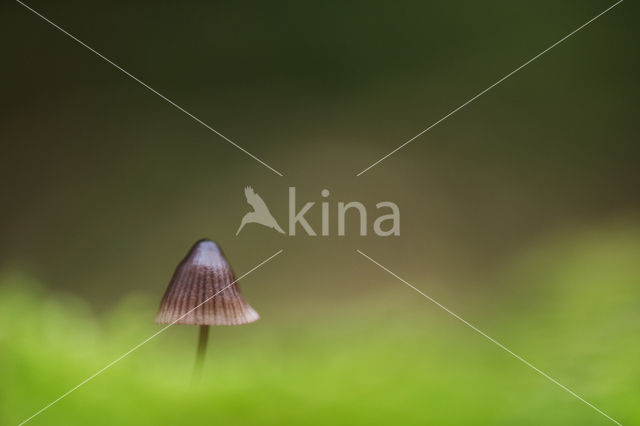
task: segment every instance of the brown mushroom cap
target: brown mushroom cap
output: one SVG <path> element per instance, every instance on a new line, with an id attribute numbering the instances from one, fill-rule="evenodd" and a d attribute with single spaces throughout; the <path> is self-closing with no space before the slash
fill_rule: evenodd
<path id="1" fill-rule="evenodd" d="M 156 319 L 156 323 L 173 324 L 171 323 L 201 325 L 235 325 L 253 322 L 260 317 L 245 300 L 241 293 L 234 273 L 219 246 L 211 240 L 204 239 L 195 243 L 187 255 L 178 266 L 164 295 Z"/>

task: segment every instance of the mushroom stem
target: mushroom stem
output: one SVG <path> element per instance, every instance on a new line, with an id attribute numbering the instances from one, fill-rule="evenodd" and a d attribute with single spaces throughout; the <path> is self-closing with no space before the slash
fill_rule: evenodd
<path id="1" fill-rule="evenodd" d="M 209 325 L 201 325 L 199 332 L 199 340 L 196 358 L 194 369 L 193 378 L 194 384 L 200 378 L 203 366 L 203 364 L 206 352 L 209 330 Z"/>

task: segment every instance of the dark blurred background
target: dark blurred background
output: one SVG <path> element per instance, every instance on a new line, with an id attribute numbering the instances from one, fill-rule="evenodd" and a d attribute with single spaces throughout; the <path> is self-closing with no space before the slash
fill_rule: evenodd
<path id="1" fill-rule="evenodd" d="M 361 177 L 355 174 L 607 7 L 609 1 L 526 2 L 199 2 L 195 3 L 69 2 L 48 3 L 35 0 L 29 5 L 286 175 L 277 176 L 15 2 L 4 3 L 3 9 L 3 113 L 0 119 L 0 189 L 4 200 L 0 212 L 0 267 L 27 271 L 53 289 L 69 291 L 103 305 L 130 291 L 161 292 L 177 262 L 196 238 L 207 237 L 219 240 L 240 274 L 279 248 L 287 251 L 276 270 L 280 281 L 303 287 L 327 265 L 350 276 L 366 266 L 352 253 L 355 248 L 368 249 L 401 270 L 432 274 L 454 287 L 470 284 L 499 267 L 514 253 L 547 234 L 614 221 L 637 221 L 640 208 L 637 125 L 638 104 L 637 5 L 627 1 Z M 287 186 L 297 186 L 300 201 L 316 201 L 315 226 L 319 228 L 320 189 L 329 188 L 334 210 L 338 201 L 362 200 L 374 216 L 376 201 L 396 201 L 402 212 L 401 237 L 287 237 L 255 225 L 234 236 L 241 217 L 248 209 L 241 189 L 252 184 L 282 224 L 287 224 Z M 339 293 L 366 283 L 336 279 L 324 283 Z M 357 222 L 347 227 L 356 235 Z"/>

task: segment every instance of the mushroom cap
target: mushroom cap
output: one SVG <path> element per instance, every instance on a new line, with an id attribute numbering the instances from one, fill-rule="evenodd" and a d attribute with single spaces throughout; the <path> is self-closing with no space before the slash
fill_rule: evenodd
<path id="1" fill-rule="evenodd" d="M 246 301 L 241 293 L 234 273 L 219 246 L 211 240 L 204 239 L 195 243 L 187 255 L 177 267 L 162 300 L 156 319 L 156 323 L 171 324 L 216 325 L 236 325 L 254 322 L 259 319 L 259 315 Z"/>

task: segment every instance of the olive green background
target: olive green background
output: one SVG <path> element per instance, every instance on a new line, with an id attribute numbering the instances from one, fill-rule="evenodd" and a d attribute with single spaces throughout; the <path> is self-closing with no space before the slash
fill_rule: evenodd
<path id="1" fill-rule="evenodd" d="M 282 173 L 279 177 L 14 1 L 1 6 L 3 64 L 0 129 L 0 424 L 17 424 L 157 330 L 154 313 L 174 268 L 195 241 L 206 236 L 219 242 L 239 276 L 282 248 L 284 253 L 240 282 L 244 294 L 263 319 L 252 325 L 214 330 L 201 387 L 189 388 L 196 329 L 175 326 L 33 420 L 33 424 L 607 424 L 607 419 L 518 361 L 355 252 L 360 249 L 623 424 L 639 423 L 640 371 L 640 205 L 639 188 L 637 5 L 626 1 L 362 176 L 357 173 L 612 4 L 604 1 L 530 2 L 46 2 L 33 0 L 29 5 Z M 287 225 L 288 187 L 295 185 L 299 202 L 316 201 L 307 217 L 317 232 L 320 228 L 320 190 L 330 189 L 331 236 L 282 235 L 254 224 L 234 235 L 248 207 L 242 189 L 250 184 L 264 198 L 282 227 Z M 395 201 L 401 209 L 401 236 L 382 238 L 371 234 L 377 201 Z M 350 216 L 345 237 L 337 237 L 337 202 L 361 201 L 368 207 L 370 236 L 359 237 L 357 220 Z"/>

